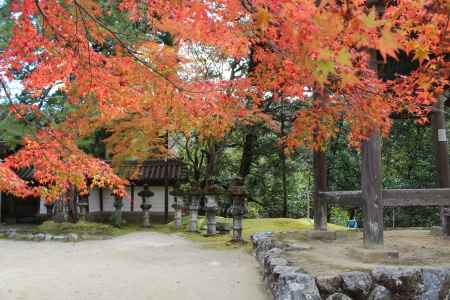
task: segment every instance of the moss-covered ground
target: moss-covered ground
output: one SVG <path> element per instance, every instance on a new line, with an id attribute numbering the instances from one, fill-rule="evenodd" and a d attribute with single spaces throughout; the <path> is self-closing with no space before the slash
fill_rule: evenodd
<path id="1" fill-rule="evenodd" d="M 296 231 L 308 230 L 313 228 L 313 220 L 304 218 L 300 219 L 280 218 L 269 218 L 245 219 L 243 223 L 243 237 L 245 242 L 242 244 L 236 244 L 231 242 L 231 234 L 220 234 L 213 237 L 206 237 L 203 230 L 197 233 L 187 232 L 189 218 L 185 218 L 183 221 L 183 226 L 181 230 L 177 231 L 174 222 L 172 222 L 166 225 L 155 225 L 154 230 L 167 233 L 178 233 L 188 239 L 197 242 L 201 245 L 207 247 L 218 249 L 238 248 L 243 246 L 246 248 L 251 249 L 250 238 L 251 235 L 259 232 L 271 232 L 275 233 L 279 232 Z M 217 217 L 217 223 L 225 223 L 232 224 L 232 219 Z M 328 230 L 341 230 L 345 229 L 344 227 L 332 224 L 328 224 Z M 201 217 L 199 219 L 199 228 L 202 229 L 206 227 L 206 222 L 205 218 Z"/>
<path id="2" fill-rule="evenodd" d="M 70 233 L 82 234 L 103 235 L 113 235 L 114 231 L 113 227 L 107 224 L 80 221 L 77 223 L 69 223 L 65 222 L 63 223 L 59 223 L 52 221 L 47 221 L 37 226 L 32 231 L 43 232 L 55 235 L 60 235 Z"/>
<path id="3" fill-rule="evenodd" d="M 188 224 L 189 220 L 187 217 L 183 219 L 183 225 L 181 229 L 177 230 L 174 222 L 165 225 L 157 224 L 153 225 L 150 229 L 145 229 L 138 225 L 131 224 L 123 226 L 122 228 L 116 228 L 110 225 L 106 224 L 87 222 L 79 222 L 75 224 L 69 223 L 56 223 L 52 221 L 48 221 L 36 227 L 35 231 L 44 232 L 56 235 L 61 234 L 71 233 L 114 236 L 119 236 L 135 232 L 144 231 L 154 231 L 169 234 L 178 234 L 188 239 L 196 242 L 205 247 L 220 249 L 238 248 L 243 246 L 249 249 L 251 248 L 249 241 L 252 234 L 260 232 L 279 232 L 309 230 L 313 228 L 313 221 L 309 219 L 269 218 L 249 219 L 245 219 L 243 223 L 243 235 L 245 242 L 242 244 L 236 244 L 231 242 L 231 234 L 220 234 L 213 237 L 208 237 L 204 235 L 204 230 L 206 226 L 206 221 L 204 217 L 199 217 L 198 227 L 201 231 L 193 233 L 188 231 Z M 232 219 L 226 218 L 218 217 L 216 222 L 223 223 L 232 224 Z M 329 230 L 339 230 L 345 228 L 332 224 L 328 225 Z"/>

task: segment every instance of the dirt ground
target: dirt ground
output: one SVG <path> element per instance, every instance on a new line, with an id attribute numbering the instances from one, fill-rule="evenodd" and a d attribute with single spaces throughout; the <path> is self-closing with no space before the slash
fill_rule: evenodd
<path id="1" fill-rule="evenodd" d="M 169 300 L 175 299 L 198 300 L 206 299 L 261 300 L 269 299 L 262 285 L 262 281 L 255 259 L 250 255 L 240 250 L 231 250 L 223 251 L 203 249 L 193 243 L 175 235 L 168 235 L 151 232 L 141 232 L 103 241 L 88 241 L 77 243 L 45 242 L 28 242 L 0 240 L 0 300 L 86 300 L 90 299 L 101 300 Z"/>
<path id="2" fill-rule="evenodd" d="M 367 263 L 355 255 L 355 249 L 359 249 L 363 250 L 362 232 L 346 232 L 338 233 L 338 239 L 335 241 L 329 241 L 307 240 L 301 237 L 296 239 L 286 237 L 281 240 L 287 243 L 296 243 L 311 249 L 300 251 L 290 251 L 288 255 L 289 260 L 296 263 L 307 272 L 315 275 L 336 273 L 348 271 L 361 270 L 370 270 L 382 264 L 397 266 L 401 265 L 410 266 L 446 266 L 450 267 L 450 240 L 431 235 L 429 230 L 395 230 L 391 231 L 385 231 L 385 245 L 384 249 L 391 250 L 397 250 L 399 253 L 399 260 L 377 260 Z"/>

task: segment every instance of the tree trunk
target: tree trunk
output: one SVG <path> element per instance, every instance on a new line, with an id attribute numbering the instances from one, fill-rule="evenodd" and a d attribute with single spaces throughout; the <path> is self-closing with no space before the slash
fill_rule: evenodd
<path id="1" fill-rule="evenodd" d="M 240 166 L 239 175 L 244 179 L 250 174 L 251 166 L 254 156 L 254 150 L 257 140 L 257 135 L 252 132 L 248 132 L 244 138 L 244 142 L 242 156 Z M 252 130 L 250 127 L 250 131 Z"/>
<path id="2" fill-rule="evenodd" d="M 208 144 L 207 164 L 206 168 L 205 177 L 205 185 L 212 178 L 216 175 L 217 167 L 217 150 L 216 143 L 212 141 L 209 141 Z"/>
<path id="3" fill-rule="evenodd" d="M 313 156 L 314 189 L 313 197 L 314 203 L 314 229 L 316 230 L 327 231 L 327 225 L 328 209 L 326 201 L 323 201 L 317 193 L 327 191 L 328 187 L 327 176 L 327 168 L 326 155 L 324 151 L 314 151 Z"/>
<path id="4" fill-rule="evenodd" d="M 287 218 L 288 216 L 288 200 L 287 185 L 286 166 L 286 156 L 284 152 L 284 145 L 280 150 L 280 156 L 282 171 L 282 178 L 283 198 L 283 217 Z"/>

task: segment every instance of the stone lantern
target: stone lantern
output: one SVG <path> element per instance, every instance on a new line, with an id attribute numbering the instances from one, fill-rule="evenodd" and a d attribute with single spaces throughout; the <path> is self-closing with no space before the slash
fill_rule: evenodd
<path id="1" fill-rule="evenodd" d="M 189 195 L 190 201 L 189 209 L 190 213 L 190 218 L 189 231 L 191 232 L 195 232 L 197 231 L 198 223 L 198 212 L 200 205 L 200 200 L 202 196 L 201 190 L 197 187 L 194 187 L 188 195 Z"/>
<path id="2" fill-rule="evenodd" d="M 150 212 L 149 212 L 152 206 L 150 203 L 146 203 L 146 199 L 154 196 L 154 193 L 150 190 L 148 185 L 146 183 L 143 190 L 138 193 L 138 197 L 139 195 L 142 199 L 142 203 L 141 206 L 140 206 L 143 212 L 143 227 L 145 228 L 149 228 L 150 226 Z"/>
<path id="3" fill-rule="evenodd" d="M 174 202 L 172 206 L 172 207 L 175 211 L 175 225 L 177 230 L 181 228 L 182 226 L 182 207 L 183 207 L 181 198 L 183 195 L 179 189 L 177 188 L 179 187 L 175 187 L 173 191 L 170 192 L 171 195 L 174 196 Z"/>
<path id="4" fill-rule="evenodd" d="M 88 213 L 89 201 L 89 194 L 82 194 L 84 195 L 80 195 L 79 198 L 78 206 L 80 210 L 80 220 L 82 221 L 86 221 Z"/>
<path id="5" fill-rule="evenodd" d="M 217 234 L 216 227 L 216 215 L 219 208 L 217 198 L 224 191 L 217 184 L 211 184 L 206 187 L 204 191 L 205 200 L 205 206 L 207 222 L 207 236 L 211 236 Z"/>
<path id="6" fill-rule="evenodd" d="M 236 242 L 242 242 L 242 231 L 243 227 L 242 225 L 243 217 L 247 212 L 245 205 L 245 200 L 247 193 L 244 184 L 243 179 L 237 176 L 232 182 L 228 190 L 232 201 L 232 205 L 229 210 L 233 217 L 233 236 L 232 240 Z"/>
<path id="7" fill-rule="evenodd" d="M 114 196 L 114 201 L 113 205 L 115 209 L 112 214 L 112 223 L 114 227 L 116 227 L 120 228 L 122 224 L 122 215 L 123 199 L 121 196 L 115 195 Z"/>

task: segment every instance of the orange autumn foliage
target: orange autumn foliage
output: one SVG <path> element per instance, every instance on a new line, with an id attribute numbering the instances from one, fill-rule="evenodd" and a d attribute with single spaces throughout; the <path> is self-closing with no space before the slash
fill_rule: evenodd
<path id="1" fill-rule="evenodd" d="M 43 130 L 37 134 L 36 140 L 25 139 L 23 148 L 13 155 L 6 158 L 4 165 L 11 169 L 33 168 L 33 173 L 35 187 L 32 189 L 34 194 L 40 195 L 45 201 L 50 202 L 57 200 L 62 194 L 72 188 L 74 188 L 81 194 L 88 193 L 91 188 L 96 187 L 108 187 L 117 195 L 124 195 L 124 187 L 127 182 L 114 174 L 113 170 L 107 163 L 90 156 L 79 150 L 70 137 L 65 134 L 60 132 Z M 21 187 L 22 190 L 30 189 L 30 187 L 25 188 Z"/>
<path id="2" fill-rule="evenodd" d="M 25 88 L 35 94 L 57 82 L 75 109 L 63 124 L 42 133 L 46 138 L 30 137 L 23 150 L 9 159 L 11 166 L 35 165 L 38 181 L 49 189 L 40 192 L 53 196 L 74 184 L 82 190 L 88 188 L 80 182 L 97 172 L 105 175 L 103 184 L 120 187 L 122 183 L 107 169 L 92 158 L 85 156 L 76 148 L 74 140 L 78 137 L 90 134 L 97 128 L 107 128 L 112 134 L 107 143 L 116 157 L 145 156 L 151 148 L 162 152 L 166 135 L 195 134 L 205 139 L 221 139 L 237 122 L 272 121 L 261 109 L 262 99 L 269 93 L 274 101 L 298 101 L 302 104 L 287 140 L 289 147 L 307 146 L 313 148 L 321 147 L 335 136 L 338 122 L 344 121 L 350 128 L 349 143 L 357 144 L 376 129 L 386 134 L 390 129 L 390 114 L 405 111 L 425 117 L 434 101 L 448 83 L 449 63 L 445 58 L 449 51 L 449 6 L 446 0 L 415 0 L 379 1 L 378 11 L 363 0 L 336 1 L 292 0 L 219 0 L 211 1 L 121 0 L 117 8 L 126 13 L 130 22 L 144 23 L 148 28 L 146 34 L 136 39 L 129 39 L 106 22 L 116 1 L 70 0 L 64 2 L 53 0 L 14 0 L 15 27 L 9 46 L 0 56 L 0 72 L 11 78 L 13 73 L 33 65 L 34 69 L 23 81 Z M 251 52 L 254 67 L 249 74 L 228 79 L 203 76 L 186 76 L 185 65 L 197 63 L 182 53 L 185 46 L 205 45 L 212 48 L 218 56 L 237 61 L 247 59 Z M 382 61 L 397 57 L 400 50 L 419 62 L 419 67 L 410 74 L 384 81 L 370 64 L 376 50 Z M 94 42 L 114 41 L 113 54 L 106 54 L 94 48 Z M 165 46 L 154 37 L 161 32 L 170 33 L 174 43 Z M 62 132 L 64 139 L 56 142 L 47 134 L 51 132 Z M 314 90 L 314 98 L 305 94 L 305 89 Z M 39 162 L 46 157 L 51 157 L 51 162 Z"/>

